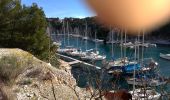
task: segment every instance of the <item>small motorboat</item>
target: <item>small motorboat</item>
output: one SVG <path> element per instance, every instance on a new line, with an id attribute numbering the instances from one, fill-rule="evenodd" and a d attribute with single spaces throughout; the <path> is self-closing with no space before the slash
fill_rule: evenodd
<path id="1" fill-rule="evenodd" d="M 170 54 L 164 54 L 160 53 L 160 57 L 164 59 L 170 60 Z"/>

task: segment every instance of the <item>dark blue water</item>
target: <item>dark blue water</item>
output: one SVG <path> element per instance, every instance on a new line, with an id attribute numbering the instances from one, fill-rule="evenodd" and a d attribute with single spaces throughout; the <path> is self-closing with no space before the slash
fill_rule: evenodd
<path id="1" fill-rule="evenodd" d="M 102 73 L 102 76 L 101 74 L 101 70 L 96 70 L 92 68 L 83 67 L 76 66 L 78 67 L 73 66 L 71 70 L 73 75 L 76 80 L 79 87 L 86 87 L 89 83 L 94 87 L 98 88 L 96 84 L 98 83 L 97 80 L 98 79 L 102 81 L 100 83 L 99 81 L 101 87 L 106 90 L 112 90 L 121 89 L 132 90 L 132 85 L 128 85 L 124 77 L 122 76 L 113 76 L 109 75 L 106 73 Z M 168 46 L 158 45 L 157 47 L 145 48 L 144 49 L 144 58 L 152 58 L 159 63 L 159 68 L 158 68 L 161 75 L 166 77 L 170 77 L 170 60 L 166 60 L 159 57 L 159 54 L 162 53 L 170 53 L 170 46 Z M 97 46 L 100 53 L 100 54 L 104 54 L 107 56 L 107 60 L 111 60 L 112 58 L 112 54 L 111 52 L 112 48 L 111 44 L 108 44 L 98 43 Z M 85 41 L 80 38 L 70 37 L 69 40 L 69 46 L 77 47 L 80 48 L 85 51 L 86 49 L 86 41 Z M 113 48 L 114 54 L 114 58 L 120 58 L 121 56 L 121 49 L 119 44 L 114 44 Z M 162 91 L 170 92 L 170 86 L 169 84 L 164 86 L 158 87 L 151 87 L 154 88 L 161 93 L 162 93 Z M 95 42 L 88 40 L 87 43 L 87 49 L 94 49 L 95 47 Z M 129 57 L 134 57 L 134 49 L 126 49 L 126 56 Z M 62 37 L 59 38 L 62 40 L 62 44 L 61 48 L 68 45 L 67 37 L 65 40 L 65 45 L 64 42 L 64 38 Z M 140 58 L 142 50 L 140 47 Z M 170 100 L 168 99 L 161 99 L 164 100 Z M 100 62 L 99 64 L 101 65 L 102 66 Z M 166 96 L 163 97 L 166 98 Z"/>
<path id="2" fill-rule="evenodd" d="M 170 46 L 162 46 L 158 45 L 157 47 L 144 48 L 144 58 L 152 58 L 159 63 L 159 67 L 160 73 L 164 76 L 170 76 L 170 61 L 168 60 L 163 59 L 159 57 L 159 54 L 162 53 L 170 53 Z M 107 44 L 99 43 L 97 45 L 98 49 L 101 54 L 105 54 L 107 56 L 107 60 L 111 60 L 112 56 L 111 52 L 112 48 L 111 44 Z M 78 44 L 77 42 L 77 38 L 73 37 L 71 37 L 69 38 L 70 42 L 69 40 L 69 45 L 72 46 L 80 48 L 83 50 L 85 50 L 86 48 L 85 43 L 86 45 L 86 41 L 85 41 L 80 38 L 78 40 Z M 120 58 L 121 56 L 121 50 L 119 44 L 114 44 L 113 48 L 114 54 L 114 58 Z M 130 57 L 134 57 L 134 49 L 126 49 L 126 56 Z M 93 49 L 95 48 L 95 43 L 92 41 L 88 40 L 87 43 L 87 49 Z M 62 48 L 64 44 L 64 40 L 63 37 L 60 37 L 60 38 L 62 41 Z M 66 37 L 65 41 L 65 45 L 68 45 L 68 42 Z M 140 47 L 140 53 L 142 52 L 141 49 L 142 50 Z M 141 58 L 141 53 L 140 56 Z"/>

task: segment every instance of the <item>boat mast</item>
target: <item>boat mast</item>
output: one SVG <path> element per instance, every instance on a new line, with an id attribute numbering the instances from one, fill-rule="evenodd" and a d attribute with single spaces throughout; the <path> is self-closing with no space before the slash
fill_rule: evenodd
<path id="1" fill-rule="evenodd" d="M 77 37 L 77 48 L 80 48 L 78 46 L 79 46 L 78 42 L 79 36 L 79 28 L 80 27 L 76 28 Z"/>
<path id="2" fill-rule="evenodd" d="M 97 53 L 97 33 L 95 29 L 95 49 Z"/>
<path id="3" fill-rule="evenodd" d="M 121 32 L 121 60 L 123 57 L 123 29 Z"/>
<path id="4" fill-rule="evenodd" d="M 88 30 L 87 26 L 87 22 L 86 22 L 85 35 L 85 40 L 86 38 L 85 44 L 86 52 L 87 50 L 87 38 L 86 40 L 87 34 L 87 28 Z"/>
<path id="5" fill-rule="evenodd" d="M 66 34 L 65 29 L 65 21 L 63 19 L 63 28 L 64 40 L 64 48 L 65 46 L 65 41 L 66 43 L 65 36 L 65 32 Z"/>
<path id="6" fill-rule="evenodd" d="M 111 37 L 112 49 L 112 58 L 114 56 L 113 49 L 113 29 L 111 29 Z"/>
<path id="7" fill-rule="evenodd" d="M 143 65 L 144 53 L 144 47 L 142 47 L 142 67 Z M 142 45 L 144 45 L 144 38 L 145 40 L 144 34 L 144 30 L 142 33 L 143 36 Z"/>
<path id="8" fill-rule="evenodd" d="M 125 31 L 125 39 L 124 43 L 126 44 L 127 38 L 126 29 Z M 124 57 L 126 57 L 126 46 L 125 44 L 124 51 Z"/>
<path id="9" fill-rule="evenodd" d="M 134 68 L 133 77 L 134 77 L 133 84 L 133 93 L 134 95 L 135 87 L 135 77 L 136 71 L 135 70 L 136 64 L 134 62 L 134 66 L 133 70 Z M 134 60 L 136 63 L 136 46 L 137 46 L 135 41 L 135 49 Z M 138 39 L 134 40 L 137 41 L 137 40 Z"/>
<path id="10" fill-rule="evenodd" d="M 137 56 L 138 59 L 138 63 L 140 59 L 140 53 L 139 49 L 140 41 L 140 31 L 138 34 L 138 43 L 137 41 L 138 45 L 137 43 L 138 49 L 138 58 Z M 142 48 L 144 46 L 142 42 Z"/>
<path id="11" fill-rule="evenodd" d="M 69 40 L 69 26 L 67 21 L 67 29 L 68 39 L 67 43 L 68 41 L 68 47 L 70 45 Z"/>

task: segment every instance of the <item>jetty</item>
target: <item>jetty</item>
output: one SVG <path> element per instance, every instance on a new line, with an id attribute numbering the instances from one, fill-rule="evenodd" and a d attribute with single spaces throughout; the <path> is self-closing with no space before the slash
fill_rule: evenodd
<path id="1" fill-rule="evenodd" d="M 67 62 L 68 62 L 69 65 L 73 67 L 73 66 L 78 65 L 87 66 L 88 67 L 92 67 L 100 70 L 101 68 L 99 66 L 93 65 L 83 61 L 81 61 L 77 59 L 64 55 L 57 53 L 56 53 L 60 58 L 61 59 Z"/>

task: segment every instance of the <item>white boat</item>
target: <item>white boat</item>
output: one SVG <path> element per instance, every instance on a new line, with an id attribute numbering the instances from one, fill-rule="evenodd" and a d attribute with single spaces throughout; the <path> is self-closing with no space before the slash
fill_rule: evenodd
<path id="1" fill-rule="evenodd" d="M 110 61 L 108 65 L 108 67 L 121 66 L 123 66 L 129 63 L 128 58 L 126 57 L 124 58 L 120 59 L 122 58 L 117 59 L 114 61 Z"/>
<path id="2" fill-rule="evenodd" d="M 108 41 L 105 43 L 110 44 L 119 44 L 121 42 L 119 41 Z"/>
<path id="3" fill-rule="evenodd" d="M 83 60 L 88 60 L 97 61 L 106 59 L 106 56 L 104 55 L 100 55 L 98 50 L 97 49 L 97 45 L 96 41 L 95 42 L 95 50 L 93 49 L 87 50 L 87 39 L 85 44 L 86 48 L 86 52 L 85 50 L 86 54 L 86 55 L 80 58 Z M 96 35 L 96 31 L 95 33 L 95 41 L 96 39 L 97 38 Z M 86 25 L 86 29 L 87 31 L 87 27 Z M 86 34 L 87 36 L 87 32 L 86 30 Z"/>
<path id="4" fill-rule="evenodd" d="M 69 55 L 77 57 L 82 57 L 86 55 L 86 52 L 83 52 L 80 50 L 75 49 L 75 50 L 68 52 L 67 51 L 67 55 Z"/>
<path id="5" fill-rule="evenodd" d="M 60 46 L 62 45 L 60 41 L 56 42 L 53 42 L 53 45 Z"/>
<path id="6" fill-rule="evenodd" d="M 73 37 L 81 37 L 81 35 L 73 34 L 69 34 Z"/>
<path id="7" fill-rule="evenodd" d="M 97 52 L 91 52 L 91 56 L 95 57 L 92 59 L 95 60 L 102 60 L 106 59 L 106 56 L 105 55 L 101 55 L 100 56 L 99 51 L 95 51 Z"/>
<path id="8" fill-rule="evenodd" d="M 134 42 L 136 43 L 128 46 L 129 47 L 132 49 L 138 46 L 141 47 L 149 48 L 147 47 L 152 46 L 148 43 L 146 43 Z"/>
<path id="9" fill-rule="evenodd" d="M 106 56 L 104 55 L 99 55 L 99 53 L 93 52 L 87 52 L 85 56 L 81 57 L 82 60 L 91 60 L 95 61 L 102 60 L 106 59 Z"/>
<path id="10" fill-rule="evenodd" d="M 99 39 L 95 39 L 92 41 L 99 43 L 103 43 L 104 40 Z"/>
<path id="11" fill-rule="evenodd" d="M 170 60 L 170 54 L 164 54 L 160 53 L 160 57 L 165 59 Z"/>
<path id="12" fill-rule="evenodd" d="M 136 75 L 136 68 L 134 65 L 133 78 L 127 80 L 128 83 L 133 85 L 133 90 L 128 93 L 131 93 L 132 95 L 132 100 L 158 100 L 160 98 L 161 94 L 157 92 L 153 89 L 149 88 L 142 88 L 136 89 L 135 87 L 136 85 L 140 85 L 144 86 L 145 84 L 148 85 L 153 85 L 151 86 L 160 85 L 157 83 L 161 83 L 161 82 L 158 77 L 158 80 L 160 81 L 156 81 L 155 82 L 156 78 L 154 79 L 154 76 L 157 77 L 154 75 L 151 74 L 151 75 L 153 78 L 151 78 L 144 74 L 144 76 L 140 76 L 141 74 L 138 76 L 137 77 L 139 77 L 139 81 L 136 77 L 137 74 L 138 75 L 137 73 Z M 135 53 L 134 57 L 137 62 L 137 53 L 136 48 L 137 46 L 139 51 L 139 45 L 137 44 L 141 43 L 139 41 L 140 39 L 138 34 L 138 41 L 135 42 Z M 149 66 L 155 67 L 154 66 L 156 65 L 157 67 L 157 63 L 153 62 L 152 58 L 150 63 L 150 60 L 149 62 Z M 143 33 L 143 40 L 142 44 L 145 44 L 144 43 L 144 31 Z M 143 63 L 144 61 L 143 56 L 142 58 L 142 66 L 144 67 Z M 139 54 L 138 56 L 138 61 L 139 59 Z M 141 46 L 144 47 L 143 45 Z"/>
<path id="13" fill-rule="evenodd" d="M 83 37 L 83 40 L 88 40 L 90 38 L 86 37 Z"/>
<path id="14" fill-rule="evenodd" d="M 80 35 L 79 34 L 79 29 L 77 27 L 76 32 L 76 34 L 71 34 L 77 38 L 77 44 L 76 48 L 78 48 L 72 51 L 68 52 L 67 51 L 67 55 L 73 56 L 76 57 L 82 57 L 86 55 L 86 52 L 82 52 L 81 48 L 79 48 L 79 40 L 78 42 L 79 38 Z"/>
<path id="15" fill-rule="evenodd" d="M 145 88 L 139 88 L 141 89 L 136 89 L 132 91 L 128 92 L 131 94 L 132 94 L 132 100 L 159 100 L 159 99 L 161 95 L 161 94 L 157 92 L 153 89 L 148 88 L 144 89 Z"/>
<path id="16" fill-rule="evenodd" d="M 103 42 L 103 40 L 101 40 L 97 39 L 97 32 L 95 32 L 95 50 L 91 52 L 91 55 L 93 59 L 91 59 L 97 61 L 98 60 L 102 60 L 106 59 L 106 56 L 104 55 L 100 55 L 99 51 L 98 50 L 97 42 Z"/>
<path id="17" fill-rule="evenodd" d="M 149 46 L 152 47 L 157 47 L 157 45 L 155 44 L 150 43 Z"/>
<path id="18" fill-rule="evenodd" d="M 123 43 L 123 47 L 129 47 L 135 45 L 131 42 L 126 42 L 128 43 Z M 120 45 L 121 45 L 121 44 L 120 43 Z"/>
<path id="19" fill-rule="evenodd" d="M 67 55 L 68 52 L 72 52 L 78 49 L 71 47 L 67 47 L 65 48 L 59 49 L 61 48 L 57 49 L 58 54 L 59 53 L 61 53 L 65 54 L 66 53 Z"/>
<path id="20" fill-rule="evenodd" d="M 131 85 L 142 86 L 147 86 L 145 85 L 150 86 L 159 86 L 164 85 L 168 82 L 164 81 L 162 81 L 158 79 L 141 79 L 133 78 L 129 78 L 131 79 L 127 79 L 127 83 Z M 135 84 L 134 82 L 135 80 Z"/>

